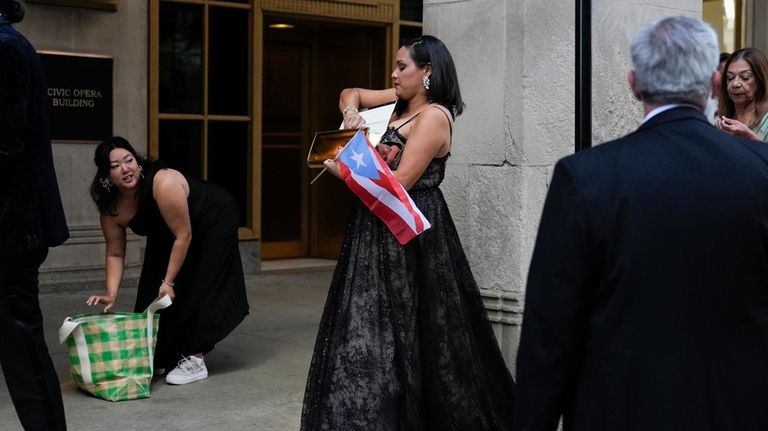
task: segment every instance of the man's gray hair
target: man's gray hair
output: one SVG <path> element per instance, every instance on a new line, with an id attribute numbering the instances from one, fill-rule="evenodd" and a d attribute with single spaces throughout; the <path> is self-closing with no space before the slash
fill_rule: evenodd
<path id="1" fill-rule="evenodd" d="M 631 44 L 631 55 L 635 72 L 636 88 L 640 93 L 643 101 L 656 104 L 683 103 L 690 103 L 700 106 L 704 106 L 712 88 L 712 76 L 718 66 L 719 54 L 717 35 L 711 26 L 698 19 L 682 16 L 663 18 L 644 26 L 635 34 Z"/>

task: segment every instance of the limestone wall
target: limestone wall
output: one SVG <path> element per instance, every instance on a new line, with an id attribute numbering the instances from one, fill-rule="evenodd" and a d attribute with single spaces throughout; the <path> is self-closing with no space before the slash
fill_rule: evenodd
<path id="1" fill-rule="evenodd" d="M 456 122 L 452 155 L 443 189 L 508 364 L 513 367 L 518 343 L 525 284 L 538 223 L 553 165 L 560 158 L 574 152 L 575 66 L 575 3 L 556 0 L 424 0 L 424 33 L 435 35 L 444 41 L 454 57 L 467 110 Z M 702 0 L 593 0 L 593 134 L 595 143 L 617 137 L 636 128 L 641 119 L 640 106 L 632 100 L 626 81 L 630 63 L 628 53 L 629 38 L 640 25 L 655 18 L 675 14 L 701 15 Z"/>
<path id="2" fill-rule="evenodd" d="M 141 152 L 146 152 L 148 107 L 147 97 L 148 79 L 148 19 L 147 0 L 121 1 L 118 11 L 113 12 L 83 8 L 74 8 L 33 3 L 24 3 L 27 12 L 24 20 L 16 26 L 38 50 L 113 56 L 114 61 L 113 80 L 113 132 L 124 136 Z M 103 284 L 104 248 L 97 211 L 88 194 L 88 189 L 95 170 L 92 160 L 95 145 L 90 143 L 53 143 L 53 150 L 56 169 L 71 237 L 63 246 L 52 249 L 46 262 L 41 269 L 41 284 L 51 286 L 54 281 L 58 289 L 79 288 L 89 282 L 100 288 Z M 132 276 L 139 264 L 140 240 L 130 233 L 127 254 L 128 276 Z"/>
<path id="3" fill-rule="evenodd" d="M 666 16 L 683 15 L 701 17 L 703 2 L 699 0 L 645 0 L 639 4 L 632 0 L 593 0 L 593 76 L 592 80 L 593 92 L 593 142 L 598 143 L 617 138 L 637 128 L 642 120 L 642 106 L 632 97 L 627 81 L 627 74 L 631 67 L 629 45 L 634 34 L 641 25 Z"/>

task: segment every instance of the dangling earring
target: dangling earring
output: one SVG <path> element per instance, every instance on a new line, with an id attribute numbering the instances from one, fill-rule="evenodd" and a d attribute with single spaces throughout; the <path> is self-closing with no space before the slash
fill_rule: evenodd
<path id="1" fill-rule="evenodd" d="M 423 78 L 423 85 L 425 89 L 425 90 L 429 90 L 430 86 L 430 80 L 429 76 L 425 75 Z"/>
<path id="2" fill-rule="evenodd" d="M 111 183 L 109 179 L 105 177 L 106 178 L 102 178 L 99 180 L 103 188 L 107 190 L 108 193 L 111 192 L 111 188 L 113 184 Z"/>
<path id="3" fill-rule="evenodd" d="M 140 174 L 140 177 L 143 179 L 144 178 L 143 169 L 141 165 L 140 167 L 139 165 L 138 170 Z"/>

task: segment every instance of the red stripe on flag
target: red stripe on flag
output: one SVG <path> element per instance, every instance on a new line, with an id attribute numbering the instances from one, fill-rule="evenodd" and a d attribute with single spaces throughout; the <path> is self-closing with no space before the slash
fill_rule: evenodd
<path id="1" fill-rule="evenodd" d="M 402 186 L 390 170 L 388 174 L 379 170 L 380 175 L 380 179 L 371 179 L 372 182 L 388 191 L 400 200 L 414 220 L 417 230 L 422 231 L 424 227 L 420 214 L 414 210 L 414 205 Z M 397 184 L 393 184 L 393 182 L 397 182 Z"/>
<path id="2" fill-rule="evenodd" d="M 376 150 L 371 146 L 369 141 L 368 149 L 377 160 L 381 169 L 377 169 L 380 174 L 380 180 L 371 179 L 372 182 L 387 190 L 398 198 L 404 205 L 415 222 L 416 229 L 419 233 L 424 230 L 424 225 L 420 214 L 414 210 L 414 206 L 410 197 L 405 190 L 401 183 L 397 179 Z M 382 169 L 386 170 L 383 173 Z"/>
<path id="3" fill-rule="evenodd" d="M 387 206 L 382 204 L 376 197 L 372 195 L 363 187 L 358 184 L 350 175 L 344 180 L 348 186 L 374 214 L 378 216 L 395 236 L 400 244 L 405 245 L 419 233 L 411 229 L 409 225 L 395 212 Z"/>
<path id="4" fill-rule="evenodd" d="M 375 215 L 381 219 L 403 246 L 430 225 L 415 205 L 408 194 L 378 153 L 371 145 L 367 138 L 358 131 L 365 140 L 365 146 L 377 164 L 376 168 L 380 178 L 376 179 L 356 175 L 352 176 L 354 171 L 339 158 L 338 163 L 341 175 L 348 187 Z M 376 192 L 367 190 L 369 184 L 382 190 Z M 388 206 L 396 201 L 400 207 L 396 210 Z M 361 142 L 354 145 L 363 146 Z M 377 196 L 380 192 L 384 195 Z M 364 182 L 359 184 L 358 180 Z"/>

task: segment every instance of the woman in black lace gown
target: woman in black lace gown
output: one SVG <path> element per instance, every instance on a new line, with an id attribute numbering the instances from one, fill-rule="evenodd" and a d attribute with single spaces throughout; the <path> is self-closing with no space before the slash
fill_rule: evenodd
<path id="1" fill-rule="evenodd" d="M 440 188 L 450 150 L 453 118 L 463 110 L 454 64 L 444 44 L 434 37 L 424 36 L 400 47 L 392 77 L 394 88 L 386 90 L 345 89 L 341 94 L 340 105 L 347 128 L 363 125 L 356 109 L 398 100 L 393 117 L 378 149 L 432 226 L 403 247 L 380 219 L 358 200 L 354 206 L 322 318 L 307 383 L 301 423 L 301 430 L 392 430 L 415 431 L 421 430 L 460 431 L 502 430 L 510 428 L 514 382 L 504 362 L 485 311 L 482 301 Z M 326 168 L 339 177 L 336 162 L 326 161 Z"/>
<path id="2" fill-rule="evenodd" d="M 156 298 L 169 294 L 174 303 L 161 313 L 154 361 L 156 368 L 173 369 L 165 376 L 168 384 L 186 384 L 206 378 L 209 373 L 202 357 L 239 324 L 248 313 L 248 308 L 243 271 L 238 246 L 239 211 L 236 202 L 228 192 L 213 184 L 186 177 L 179 172 L 141 157 L 123 137 L 111 137 L 96 147 L 94 158 L 97 171 L 91 186 L 91 194 L 101 213 L 100 222 L 106 242 L 106 294 L 88 297 L 88 305 L 105 304 L 105 312 L 114 306 L 122 278 L 127 228 L 147 238 L 144 260 L 137 293 L 135 312 L 141 312 Z"/>

